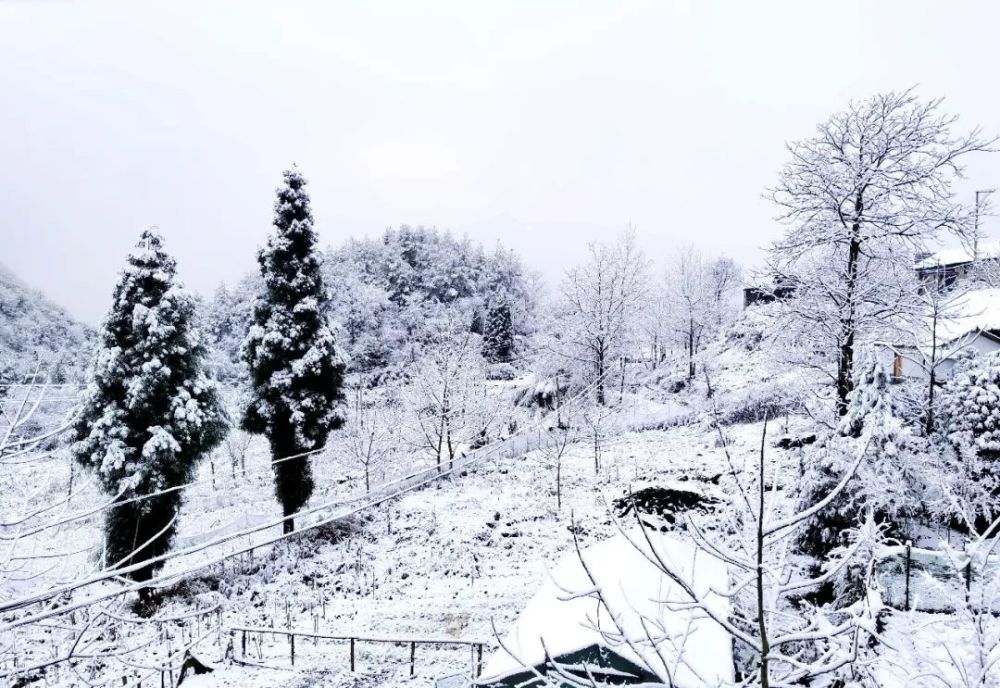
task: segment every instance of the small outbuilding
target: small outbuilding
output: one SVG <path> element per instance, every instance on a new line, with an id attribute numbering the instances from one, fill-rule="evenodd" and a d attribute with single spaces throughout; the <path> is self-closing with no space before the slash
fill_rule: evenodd
<path id="1" fill-rule="evenodd" d="M 563 557 L 521 614 L 489 662 L 476 685 L 491 688 L 532 688 L 567 674 L 582 678 L 591 676 L 603 685 L 665 684 L 678 688 L 710 688 L 733 683 L 732 641 L 729 633 L 703 611 L 689 608 L 690 599 L 652 560 L 658 557 L 690 582 L 699 595 L 705 595 L 712 611 L 725 619 L 728 614 L 728 599 L 708 591 L 725 589 L 729 586 L 727 568 L 721 561 L 679 538 L 647 530 L 654 551 L 637 528 Z"/>

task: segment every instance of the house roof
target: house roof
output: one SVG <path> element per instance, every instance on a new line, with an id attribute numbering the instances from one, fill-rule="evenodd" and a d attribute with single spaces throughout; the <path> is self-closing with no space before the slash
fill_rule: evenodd
<path id="1" fill-rule="evenodd" d="M 581 555 L 596 583 L 595 587 L 575 551 L 563 557 L 531 600 L 485 668 L 483 682 L 490 683 L 543 664 L 547 657 L 557 658 L 594 646 L 603 647 L 638 666 L 644 667 L 678 688 L 691 688 L 724 684 L 733 680 L 731 638 L 725 630 L 702 611 L 675 607 L 692 601 L 678 587 L 643 555 L 654 555 L 641 532 L 635 529 L 583 549 Z M 699 594 L 728 588 L 728 573 L 724 563 L 689 543 L 657 532 L 648 532 L 657 554 L 690 582 Z M 728 614 L 728 599 L 713 594 L 707 598 L 712 609 L 724 617 Z M 594 597 L 577 596 L 593 589 L 600 589 L 608 607 L 601 606 Z M 625 636 L 611 618 L 612 614 L 618 618 Z"/>
<path id="2" fill-rule="evenodd" d="M 940 319 L 937 326 L 939 342 L 950 342 L 970 333 L 1000 331 L 1000 287 L 974 290 L 957 295 L 945 311 L 947 316 Z"/>
<path id="3" fill-rule="evenodd" d="M 965 247 L 950 247 L 934 253 L 916 262 L 916 270 L 963 264 L 971 262 L 972 258 L 970 250 Z M 978 253 L 980 258 L 1000 258 L 1000 241 L 984 241 L 979 244 Z"/>

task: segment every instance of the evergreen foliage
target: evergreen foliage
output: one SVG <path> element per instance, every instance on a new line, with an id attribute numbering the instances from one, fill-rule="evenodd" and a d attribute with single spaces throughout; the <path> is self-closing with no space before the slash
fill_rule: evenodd
<path id="1" fill-rule="evenodd" d="M 944 386 L 941 399 L 942 411 L 945 418 L 948 437 L 955 445 L 972 450 L 985 457 L 1000 459 L 1000 351 L 978 356 L 968 356 L 960 363 L 955 373 Z"/>
<path id="2" fill-rule="evenodd" d="M 483 356 L 489 363 L 505 363 L 510 361 L 513 356 L 515 343 L 511 309 L 507 299 L 501 295 L 490 307 L 484 324 L 483 339 Z"/>
<path id="3" fill-rule="evenodd" d="M 845 413 L 835 431 L 817 445 L 807 458 L 807 467 L 799 485 L 798 510 L 804 510 L 831 492 L 863 451 L 864 456 L 850 485 L 829 505 L 806 523 L 800 532 L 798 540 L 803 551 L 825 558 L 837 547 L 845 545 L 850 532 L 870 518 L 891 529 L 898 527 L 899 517 L 919 507 L 921 482 L 914 457 L 926 454 L 925 440 L 913 435 L 898 416 L 893 406 L 886 372 L 877 361 L 869 360 L 861 366 Z"/>
<path id="4" fill-rule="evenodd" d="M 228 426 L 215 383 L 206 376 L 204 365 L 205 350 L 196 323 L 195 301 L 176 279 L 175 261 L 163 250 L 160 236 L 147 229 L 132 253 L 114 291 L 113 305 L 104 322 L 92 380 L 86 393 L 82 414 L 75 427 L 75 442 L 71 448 L 77 461 L 95 472 L 104 492 L 124 500 L 190 482 L 198 459 L 222 441 Z M 112 508 L 107 513 L 105 524 L 105 560 L 107 566 L 127 566 L 165 553 L 169 548 L 183 494 L 179 490 Z M 137 581 L 149 580 L 159 565 L 148 565 L 128 574 Z"/>
<path id="5" fill-rule="evenodd" d="M 344 338 L 340 343 L 348 350 L 352 371 L 363 372 L 375 379 L 411 363 L 435 338 L 433 322 L 444 309 L 472 313 L 465 326 L 478 336 L 484 333 L 489 304 L 501 293 L 506 299 L 514 335 L 524 335 L 531 330 L 535 305 L 535 298 L 520 260 L 513 252 L 502 249 L 487 254 L 478 244 L 434 228 L 404 227 L 389 229 L 378 239 L 352 240 L 328 253 L 323 276 L 331 284 L 337 284 L 337 300 L 332 306 L 335 319 L 344 329 Z"/>
<path id="6" fill-rule="evenodd" d="M 331 430 L 342 426 L 344 413 L 343 405 L 344 363 L 326 316 L 327 298 L 321 272 L 321 256 L 317 249 L 309 198 L 304 189 L 306 181 L 297 170 L 284 171 L 284 186 L 278 189 L 273 223 L 275 230 L 257 256 L 265 290 L 254 305 L 254 321 L 244 345 L 244 355 L 251 374 L 251 399 L 244 413 L 243 426 L 247 431 L 266 434 L 275 460 L 283 459 L 323 446 Z M 310 458 L 303 456 L 274 464 L 276 492 L 286 517 L 294 514 L 306 504 L 314 488 Z M 286 533 L 294 529 L 294 519 L 285 520 Z"/>

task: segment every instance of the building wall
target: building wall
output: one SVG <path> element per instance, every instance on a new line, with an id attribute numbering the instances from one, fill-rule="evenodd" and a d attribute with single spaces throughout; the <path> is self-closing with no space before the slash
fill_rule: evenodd
<path id="1" fill-rule="evenodd" d="M 904 356 L 897 358 L 892 349 L 885 347 L 881 347 L 878 354 L 878 360 L 890 374 L 894 378 L 916 379 L 926 381 L 929 376 L 917 363 Z M 955 355 L 963 351 L 972 351 L 978 354 L 985 354 L 1000 351 L 1000 343 L 989 337 L 978 333 L 967 335 L 967 342 Z M 954 356 L 939 363 L 936 369 L 936 377 L 943 380 L 951 376 L 957 364 Z M 954 343 L 947 348 L 950 350 L 954 349 Z"/>

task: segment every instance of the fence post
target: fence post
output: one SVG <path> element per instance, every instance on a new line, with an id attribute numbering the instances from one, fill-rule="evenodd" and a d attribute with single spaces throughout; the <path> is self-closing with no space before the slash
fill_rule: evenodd
<path id="1" fill-rule="evenodd" d="M 242 631 L 241 649 L 242 659 L 246 659 L 247 635 L 247 630 Z"/>
<path id="2" fill-rule="evenodd" d="M 289 635 L 290 641 L 290 648 L 291 664 L 294 668 L 295 662 L 295 637 L 294 633 Z"/>
<path id="3" fill-rule="evenodd" d="M 353 673 L 355 670 L 355 640 L 352 636 L 350 639 L 350 669 Z"/>
<path id="4" fill-rule="evenodd" d="M 478 643 L 476 647 L 477 656 L 476 667 L 476 677 L 480 677 L 482 670 L 482 644 Z"/>
<path id="5" fill-rule="evenodd" d="M 966 601 L 967 603 L 970 599 L 971 581 L 971 570 L 972 560 L 970 556 L 965 568 Z"/>
<path id="6" fill-rule="evenodd" d="M 415 649 L 416 645 L 415 641 L 411 641 L 410 664 L 410 676 L 413 677 L 415 673 Z"/>
<path id="7" fill-rule="evenodd" d="M 904 607 L 906 610 L 910 610 L 910 587 L 911 565 L 911 553 L 912 545 L 911 541 L 907 541 L 905 551 L 906 551 L 905 570 L 905 600 Z"/>

